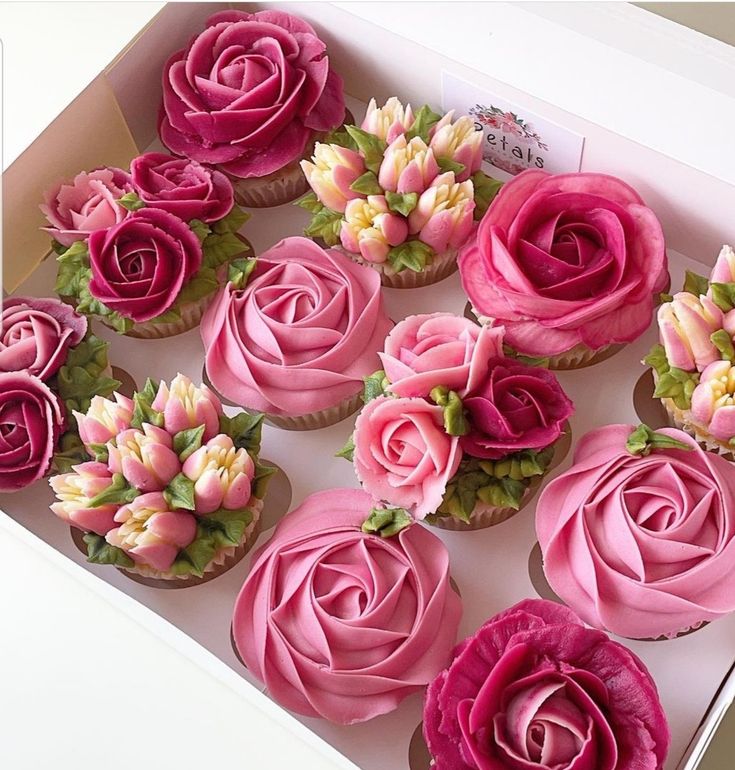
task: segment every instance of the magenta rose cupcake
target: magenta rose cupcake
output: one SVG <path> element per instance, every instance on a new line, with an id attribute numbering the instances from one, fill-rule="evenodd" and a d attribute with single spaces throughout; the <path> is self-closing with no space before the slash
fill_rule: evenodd
<path id="1" fill-rule="evenodd" d="M 366 404 L 356 421 L 354 434 L 339 454 L 353 461 L 356 474 L 363 487 L 376 499 L 404 509 L 413 517 L 447 529 L 466 530 L 490 526 L 509 518 L 528 502 L 548 469 L 574 407 L 551 372 L 503 356 L 503 327 L 478 326 L 470 320 L 445 313 L 412 316 L 397 324 L 386 339 L 381 358 L 384 368 L 367 378 L 363 398 Z"/>
<path id="2" fill-rule="evenodd" d="M 574 613 L 553 602 L 527 599 L 492 618 L 455 649 L 453 663 L 429 685 L 424 706 L 423 732 L 436 770 L 523 770 L 530 768 L 550 770 L 663 770 L 670 743 L 670 731 L 653 679 L 641 661 L 632 652 L 602 632 L 586 628 Z"/>
<path id="3" fill-rule="evenodd" d="M 355 264 L 337 251 L 323 249 L 307 238 L 288 237 L 263 253 L 249 271 L 233 277 L 207 312 L 201 324 L 206 373 L 214 388 L 226 399 L 249 410 L 264 412 L 271 423 L 287 429 L 310 429 L 324 427 L 347 417 L 359 407 L 364 378 L 379 364 L 378 352 L 392 323 L 385 313 L 377 273 Z"/>
<path id="4" fill-rule="evenodd" d="M 107 358 L 107 344 L 88 333 L 87 319 L 59 300 L 48 298 L 10 297 L 4 301 L 0 324 L 0 492 L 12 492 L 23 488 L 47 474 L 53 468 L 62 469 L 82 457 L 81 445 L 72 411 L 86 407 L 97 397 L 110 394 L 120 383 L 112 378 Z"/>
<path id="5" fill-rule="evenodd" d="M 728 461 L 705 451 L 685 432 L 670 427 L 654 432 L 645 426 L 609 425 L 588 433 L 577 445 L 573 466 L 546 486 L 537 504 L 536 528 L 544 560 L 544 570 L 551 588 L 590 625 L 630 638 L 670 638 L 735 611 L 735 468 Z"/>
<path id="6" fill-rule="evenodd" d="M 255 553 L 250 572 L 236 601 L 231 632 L 240 659 L 280 705 L 298 713 L 342 724 L 354 724 L 393 711 L 405 697 L 424 688 L 449 661 L 461 613 L 461 602 L 450 586 L 448 553 L 440 540 L 424 528 L 413 526 L 397 512 L 384 509 L 372 510 L 370 495 L 355 489 L 334 489 L 315 493 L 278 523 L 270 540 Z"/>
<path id="7" fill-rule="evenodd" d="M 662 230 L 658 219 L 631 187 L 615 177 L 590 173 L 551 175 L 542 171 L 528 170 L 508 181 L 483 217 L 475 237 L 463 248 L 459 260 L 462 285 L 480 322 L 494 321 L 505 326 L 507 343 L 520 354 L 549 358 L 551 368 L 574 368 L 592 363 L 611 346 L 633 341 L 645 331 L 651 320 L 655 303 L 668 282 L 667 261 Z"/>
<path id="8" fill-rule="evenodd" d="M 278 10 L 266 10 L 255 12 L 221 11 L 210 17 L 204 30 L 183 50 L 174 53 L 165 65 L 163 75 L 163 99 L 159 127 L 161 139 L 172 152 L 218 168 L 231 178 L 239 204 L 250 207 L 274 206 L 293 200 L 308 189 L 298 162 L 313 151 L 314 142 L 344 122 L 345 112 L 342 80 L 331 68 L 325 45 L 306 21 Z"/>
<path id="9" fill-rule="evenodd" d="M 312 160 L 300 163 L 313 191 L 299 202 L 314 215 L 304 234 L 323 240 L 326 245 L 341 248 L 350 258 L 379 272 L 383 285 L 399 288 L 421 287 L 441 280 L 456 271 L 457 250 L 466 242 L 478 220 L 501 184 L 482 173 L 482 131 L 477 131 L 471 118 L 435 114 L 426 104 L 414 115 L 410 105 L 404 107 L 394 96 L 379 108 L 372 99 L 361 127 L 347 124 L 342 131 L 333 133 L 325 143 L 316 143 Z"/>
<path id="10" fill-rule="evenodd" d="M 167 337 L 184 332 L 196 326 L 220 285 L 226 279 L 229 267 L 252 254 L 251 245 L 237 232 L 249 217 L 233 204 L 233 189 L 226 176 L 196 162 L 159 153 L 147 153 L 132 160 L 127 192 L 115 202 L 123 213 L 116 221 L 102 223 L 69 248 L 57 248 L 59 267 L 56 291 L 81 312 L 97 318 L 120 333 L 143 338 Z"/>
<path id="11" fill-rule="evenodd" d="M 51 505 L 52 512 L 71 526 L 75 541 L 91 563 L 114 565 L 139 582 L 154 586 L 184 587 L 204 582 L 228 570 L 242 558 L 256 540 L 267 482 L 273 469 L 260 463 L 259 453 L 262 416 L 241 414 L 227 418 L 217 397 L 205 384 L 198 387 L 179 373 L 170 384 L 162 382 L 156 387 L 151 380 L 131 400 L 116 393 L 113 399 L 95 398 L 85 413 L 74 412 L 87 457 L 66 472 L 49 480 L 58 500 Z"/>
<path id="12" fill-rule="evenodd" d="M 732 344 L 735 331 L 735 253 L 730 246 L 723 246 L 709 279 L 688 272 L 684 288 L 658 309 L 659 343 L 654 346 L 644 362 L 651 366 L 655 385 L 653 396 L 660 399 L 668 414 L 672 424 L 686 431 L 705 447 L 730 459 L 735 449 L 735 349 Z"/>

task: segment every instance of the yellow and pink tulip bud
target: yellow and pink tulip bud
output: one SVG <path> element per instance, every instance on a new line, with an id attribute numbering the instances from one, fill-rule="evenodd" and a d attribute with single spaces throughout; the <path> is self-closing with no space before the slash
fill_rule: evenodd
<path id="1" fill-rule="evenodd" d="M 359 254 L 368 262 L 381 263 L 386 261 L 391 247 L 398 245 L 407 238 L 408 228 L 405 218 L 390 211 L 385 196 L 371 195 L 365 200 L 352 200 L 347 205 L 340 235 L 342 245 L 348 251 Z"/>
<path id="2" fill-rule="evenodd" d="M 168 432 L 144 422 L 142 430 L 129 429 L 120 433 L 114 441 L 107 442 L 109 456 L 108 465 L 111 473 L 121 473 L 130 484 L 142 492 L 162 491 L 181 470 L 181 462 L 172 447 L 172 438 Z"/>
<path id="3" fill-rule="evenodd" d="M 708 365 L 702 373 L 699 383 L 692 394 L 691 407 L 692 416 L 697 423 L 706 427 L 711 435 L 722 441 L 728 441 L 735 436 L 735 366 L 728 360 L 719 360 Z"/>
<path id="4" fill-rule="evenodd" d="M 380 185 L 383 189 L 403 194 L 411 192 L 422 193 L 439 173 L 439 168 L 433 152 L 420 137 L 415 137 L 407 142 L 405 135 L 401 134 L 390 144 L 386 151 L 379 170 L 378 179 Z"/>
<path id="5" fill-rule="evenodd" d="M 361 155 L 351 149 L 329 144 L 317 143 L 311 161 L 301 161 L 301 167 L 312 189 L 321 203 L 328 208 L 343 213 L 349 200 L 365 197 L 349 188 L 367 170 Z"/>
<path id="6" fill-rule="evenodd" d="M 110 400 L 101 396 L 93 396 L 86 414 L 74 411 L 80 437 L 85 446 L 89 446 L 93 444 L 104 444 L 129 427 L 133 415 L 134 405 L 131 399 L 115 392 Z"/>
<path id="7" fill-rule="evenodd" d="M 730 283 L 735 282 L 735 251 L 730 245 L 724 245 L 719 254 L 709 280 L 718 283 Z"/>
<path id="8" fill-rule="evenodd" d="M 452 123 L 453 112 L 449 112 L 433 128 L 429 146 L 437 158 L 446 158 L 461 164 L 465 167 L 463 171 L 456 175 L 458 183 L 466 180 L 475 172 L 480 169 L 482 161 L 482 149 L 483 131 L 477 131 L 473 120 L 466 116 L 460 117 L 456 122 Z"/>
<path id="9" fill-rule="evenodd" d="M 79 529 L 104 536 L 115 524 L 114 517 L 118 509 L 117 504 L 105 504 L 94 507 L 90 505 L 93 498 L 105 491 L 113 482 L 112 475 L 105 464 L 100 462 L 86 462 L 73 467 L 73 472 L 58 475 L 51 477 L 50 484 L 58 499 L 50 507 L 57 516 L 70 525 Z"/>
<path id="10" fill-rule="evenodd" d="M 414 116 L 410 105 L 405 106 L 395 97 L 391 97 L 382 107 L 378 107 L 374 98 L 370 100 L 365 117 L 362 123 L 361 128 L 385 141 L 390 144 L 400 135 L 406 132 L 414 122 Z"/>
<path id="11" fill-rule="evenodd" d="M 657 315 L 660 337 L 670 366 L 689 371 L 702 370 L 709 364 L 719 359 L 721 355 L 711 339 L 711 335 L 723 327 L 724 317 L 722 311 L 706 296 L 697 297 L 687 292 L 678 292 L 670 302 L 661 305 Z"/>
<path id="12" fill-rule="evenodd" d="M 169 386 L 162 381 L 152 405 L 153 409 L 163 413 L 165 429 L 171 434 L 204 425 L 203 441 L 207 440 L 219 432 L 219 419 L 223 412 L 220 400 L 211 389 L 204 384 L 197 386 L 187 377 L 178 373 Z"/>

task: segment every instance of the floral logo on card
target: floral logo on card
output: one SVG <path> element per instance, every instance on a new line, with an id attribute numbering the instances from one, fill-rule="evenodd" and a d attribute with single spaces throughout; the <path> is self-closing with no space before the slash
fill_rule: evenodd
<path id="1" fill-rule="evenodd" d="M 543 169 L 545 162 L 544 153 L 549 152 L 549 147 L 531 124 L 525 121 L 516 113 L 491 105 L 477 104 L 468 111 L 475 120 L 477 129 L 483 131 L 485 135 L 482 158 L 495 166 L 513 175 L 531 167 Z"/>

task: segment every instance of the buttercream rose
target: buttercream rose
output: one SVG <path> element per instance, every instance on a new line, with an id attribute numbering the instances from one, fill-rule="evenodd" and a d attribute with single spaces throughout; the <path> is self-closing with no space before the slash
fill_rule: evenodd
<path id="1" fill-rule="evenodd" d="M 53 238 L 64 246 L 69 247 L 76 241 L 86 240 L 93 231 L 110 227 L 120 222 L 128 216 L 128 210 L 118 203 L 119 199 L 132 189 L 129 173 L 117 168 L 101 168 L 88 172 L 82 172 L 75 177 L 71 183 L 62 183 L 45 194 L 45 203 L 40 206 L 50 225 L 45 229 Z"/>
<path id="2" fill-rule="evenodd" d="M 418 520 L 439 509 L 448 483 L 458 469 L 462 454 L 457 436 L 450 436 L 445 432 L 443 412 L 441 407 L 419 398 L 394 398 L 381 396 L 368 402 L 357 418 L 353 438 L 355 447 L 353 460 L 356 474 L 365 489 L 375 498 L 409 510 Z"/>
<path id="3" fill-rule="evenodd" d="M 261 177 L 278 170 L 302 156 L 314 132 L 326 132 L 341 124 L 345 114 L 342 81 L 330 68 L 325 45 L 310 25 L 297 17 L 275 10 L 252 12 L 226 11 L 215 14 L 208 20 L 207 27 L 187 48 L 174 54 L 165 65 L 163 76 L 163 106 L 160 125 L 161 140 L 173 152 L 205 163 L 218 165 L 236 177 Z"/>
<path id="4" fill-rule="evenodd" d="M 462 395 L 469 389 L 475 386 L 486 372 L 488 361 L 502 355 L 503 331 L 501 327 L 480 327 L 467 319 L 448 313 L 436 313 L 410 316 L 396 325 L 386 338 L 383 351 L 379 354 L 392 392 L 403 397 L 428 397 L 432 389 L 439 385 Z"/>
<path id="5" fill-rule="evenodd" d="M 232 282 L 221 291 L 203 318 L 201 332 L 206 352 L 206 370 L 211 383 L 226 398 L 252 409 L 278 415 L 304 415 L 333 407 L 362 391 L 363 378 L 379 367 L 378 351 L 392 323 L 384 313 L 379 276 L 375 271 L 356 264 L 336 251 L 323 249 L 308 239 L 291 236 L 262 254 L 246 285 L 238 289 Z"/>
<path id="6" fill-rule="evenodd" d="M 0 320 L 0 372 L 25 371 L 45 381 L 52 377 L 65 362 L 69 348 L 78 345 L 86 335 L 88 321 L 66 304 L 50 298 L 15 297 L 5 299 Z"/>
<path id="7" fill-rule="evenodd" d="M 565 394 L 554 374 L 544 368 L 531 366 L 509 359 L 495 359 L 485 371 L 484 377 L 469 391 L 463 401 L 471 431 L 461 439 L 462 449 L 468 454 L 478 458 L 497 459 L 511 453 L 527 449 L 540 450 L 549 446 L 560 437 L 565 422 L 574 412 L 573 402 Z"/>
<path id="8" fill-rule="evenodd" d="M 662 230 L 658 219 L 631 187 L 614 177 L 588 173 L 552 175 L 530 169 L 505 184 L 482 219 L 476 237 L 461 251 L 459 263 L 463 287 L 476 311 L 505 325 L 507 342 L 516 350 L 531 355 L 558 355 L 581 344 L 595 351 L 609 344 L 629 342 L 639 336 L 651 321 L 655 293 L 663 289 L 667 280 L 667 261 Z"/>
<path id="9" fill-rule="evenodd" d="M 147 207 L 139 210 L 109 230 L 97 230 L 89 237 L 89 254 L 92 276 L 89 286 L 90 293 L 110 309 L 136 322 L 148 321 L 164 313 L 173 306 L 185 282 L 200 269 L 202 258 L 202 249 L 198 238 L 185 222 L 163 210 Z"/>
<path id="10" fill-rule="evenodd" d="M 586 434 L 577 445 L 573 467 L 547 485 L 537 504 L 536 529 L 544 557 L 544 569 L 551 587 L 589 624 L 630 638 L 645 638 L 671 635 L 706 621 L 713 620 L 735 610 L 735 469 L 729 462 L 700 448 L 696 441 L 680 430 L 665 428 L 654 435 L 681 443 L 684 447 L 654 448 L 647 454 L 633 454 L 625 447 L 634 429 L 631 425 L 609 425 Z"/>
<path id="11" fill-rule="evenodd" d="M 131 178 L 136 194 L 148 205 L 168 212 L 187 222 L 195 219 L 209 223 L 222 219 L 231 211 L 234 202 L 232 184 L 222 172 L 209 168 L 189 159 L 175 157 L 162 153 L 147 153 L 135 158 L 131 163 Z"/>
<path id="12" fill-rule="evenodd" d="M 461 614 L 460 598 L 449 587 L 448 554 L 441 541 L 421 526 L 410 526 L 389 539 L 360 530 L 372 506 L 370 495 L 359 490 L 337 489 L 314 493 L 278 524 L 270 541 L 257 552 L 235 606 L 232 629 L 238 652 L 251 673 L 265 683 L 270 695 L 286 708 L 310 716 L 318 716 L 343 724 L 361 722 L 395 709 L 402 699 L 425 686 L 448 661 Z"/>
<path id="13" fill-rule="evenodd" d="M 585 628 L 572 611 L 549 601 L 525 600 L 491 619 L 456 648 L 454 661 L 428 687 L 424 711 L 424 733 L 436 770 L 640 770 L 662 770 L 670 742 L 669 728 L 653 680 L 641 661 L 631 652 L 602 632 Z"/>
<path id="14" fill-rule="evenodd" d="M 0 373 L 0 491 L 11 492 L 22 488 L 41 478 L 49 469 L 57 442 L 66 424 L 64 408 L 58 398 L 40 379 L 24 371 Z"/>

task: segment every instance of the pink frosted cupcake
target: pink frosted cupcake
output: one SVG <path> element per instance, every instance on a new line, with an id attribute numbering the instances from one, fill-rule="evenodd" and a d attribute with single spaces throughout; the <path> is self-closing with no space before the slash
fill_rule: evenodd
<path id="1" fill-rule="evenodd" d="M 224 415 L 218 398 L 205 386 L 196 387 L 189 379 L 179 374 L 170 384 L 161 382 L 157 388 L 151 380 L 130 399 L 115 393 L 115 400 L 96 397 L 85 414 L 74 412 L 88 460 L 72 467 L 70 472 L 52 477 L 50 483 L 57 497 L 51 511 L 71 526 L 77 542 L 92 563 L 114 565 L 138 581 L 155 586 L 184 587 L 201 583 L 226 571 L 244 556 L 257 538 L 264 494 L 272 468 L 259 464 L 261 417 L 243 414 L 230 418 Z"/>
<path id="2" fill-rule="evenodd" d="M 380 272 L 383 285 L 398 288 L 422 286 L 440 281 L 455 271 L 457 250 L 468 238 L 475 223 L 501 185 L 481 172 L 483 135 L 468 116 L 454 120 L 452 111 L 442 117 L 425 105 L 416 113 L 393 97 L 380 108 L 372 99 L 361 127 L 348 125 L 328 138 L 329 143 L 317 143 L 312 159 L 301 164 L 313 192 L 298 203 L 315 215 L 304 233 L 344 250 L 351 258 Z"/>
<path id="3" fill-rule="evenodd" d="M 0 492 L 12 492 L 23 488 L 47 474 L 52 468 L 63 470 L 74 462 L 80 462 L 84 455 L 72 412 L 76 409 L 86 409 L 94 398 L 110 395 L 120 383 L 112 378 L 107 356 L 107 344 L 89 333 L 87 319 L 59 300 L 50 298 L 10 297 L 5 300 L 0 318 Z"/>
<path id="4" fill-rule="evenodd" d="M 59 264 L 56 292 L 83 313 L 97 318 L 120 333 L 143 338 L 169 337 L 195 327 L 225 277 L 230 263 L 252 255 L 251 244 L 237 232 L 249 216 L 234 205 L 232 186 L 225 175 L 197 163 L 159 153 L 150 153 L 134 158 L 122 189 L 118 169 L 104 169 L 77 176 L 71 185 L 64 185 L 42 208 L 54 227 L 50 228 Z"/>
<path id="5" fill-rule="evenodd" d="M 545 574 L 552 589 L 588 624 L 626 637 L 652 639 L 679 635 L 735 611 L 735 467 L 722 458 L 705 451 L 685 432 L 668 427 L 655 433 L 645 426 L 609 425 L 586 434 L 577 445 L 572 467 L 547 485 L 539 499 L 536 512 L 536 528 L 543 555 Z"/>
<path id="6" fill-rule="evenodd" d="M 252 13 L 232 10 L 219 12 L 210 17 L 205 30 L 192 40 L 186 49 L 174 53 L 165 65 L 163 76 L 163 101 L 159 129 L 162 142 L 173 152 L 219 168 L 231 178 L 239 204 L 250 207 L 274 206 L 293 200 L 308 189 L 298 162 L 312 153 L 315 141 L 343 123 L 345 112 L 342 80 L 330 67 L 325 45 L 307 21 L 283 12 L 269 9 Z"/>
<path id="7" fill-rule="evenodd" d="M 459 265 L 463 287 L 480 322 L 492 321 L 506 326 L 506 341 L 518 354 L 549 358 L 551 368 L 568 369 L 592 364 L 614 345 L 629 343 L 641 335 L 650 324 L 655 302 L 668 281 L 667 261 L 662 230 L 657 218 L 630 186 L 615 177 L 590 173 L 551 175 L 543 171 L 527 170 L 506 183 L 485 214 L 476 233 L 460 254 Z"/>
<path id="8" fill-rule="evenodd" d="M 670 744 L 670 731 L 653 679 L 641 661 L 632 652 L 599 631 L 585 628 L 574 612 L 549 601 L 525 600 L 489 620 L 455 649 L 453 663 L 429 685 L 424 706 L 423 732 L 436 770 L 552 770 L 663 770 Z"/>
<path id="9" fill-rule="evenodd" d="M 366 405 L 357 418 L 354 434 L 341 454 L 353 461 L 356 474 L 363 486 L 374 498 L 405 509 L 411 516 L 450 530 L 476 529 L 497 524 L 513 515 L 529 500 L 548 468 L 573 407 L 552 372 L 503 356 L 503 328 L 482 326 L 448 313 L 409 316 L 389 333 L 381 357 L 384 368 L 367 379 L 364 396 Z"/>
<path id="10" fill-rule="evenodd" d="M 312 494 L 299 507 L 280 521 L 269 541 L 254 556 L 250 572 L 236 601 L 231 631 L 238 654 L 251 673 L 265 684 L 271 697 L 294 712 L 343 724 L 354 724 L 393 711 L 405 697 L 424 688 L 449 660 L 461 613 L 461 601 L 450 587 L 448 553 L 439 538 L 386 509 L 372 510 L 372 501 L 366 493 L 351 489 L 333 489 Z"/>
<path id="11" fill-rule="evenodd" d="M 363 380 L 379 363 L 378 352 L 392 323 L 385 313 L 377 273 L 355 264 L 337 251 L 325 250 L 306 238 L 294 237 L 281 241 L 261 255 L 248 271 L 234 276 L 218 296 L 202 321 L 201 332 L 205 350 L 206 374 L 215 389 L 228 400 L 247 409 L 264 412 L 273 424 L 290 429 L 308 429 L 324 427 L 345 418 L 359 407 Z"/>

